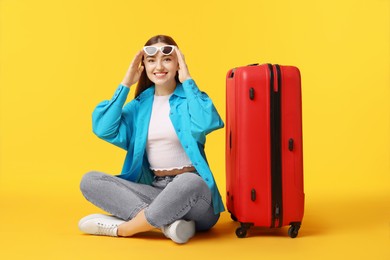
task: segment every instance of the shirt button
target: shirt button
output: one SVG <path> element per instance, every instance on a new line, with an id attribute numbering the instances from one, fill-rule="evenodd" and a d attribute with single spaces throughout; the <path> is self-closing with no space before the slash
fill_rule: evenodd
<path id="1" fill-rule="evenodd" d="M 181 129 L 178 129 L 178 132 L 181 132 Z"/>
<path id="2" fill-rule="evenodd" d="M 205 178 L 205 181 L 208 182 L 210 180 L 207 178 Z"/>
<path id="3" fill-rule="evenodd" d="M 188 145 L 186 145 L 185 148 L 188 149 Z"/>

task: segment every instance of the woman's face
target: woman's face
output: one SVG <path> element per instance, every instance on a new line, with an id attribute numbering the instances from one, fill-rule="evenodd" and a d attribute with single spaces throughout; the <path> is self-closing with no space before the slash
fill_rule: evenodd
<path id="1" fill-rule="evenodd" d="M 167 87 L 171 87 L 176 86 L 176 82 L 175 78 L 178 68 L 178 61 L 177 56 L 175 51 L 168 55 L 164 55 L 159 49 L 156 54 L 152 56 L 148 56 L 145 52 L 144 57 L 144 64 L 146 73 L 149 79 L 157 86 Z M 160 47 L 168 44 L 165 43 L 160 42 L 149 46 L 153 46 Z"/>

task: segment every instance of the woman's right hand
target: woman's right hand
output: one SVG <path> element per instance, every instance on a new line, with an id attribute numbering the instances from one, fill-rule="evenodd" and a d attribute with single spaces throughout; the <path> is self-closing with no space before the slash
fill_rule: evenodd
<path id="1" fill-rule="evenodd" d="M 140 50 L 136 55 L 131 63 L 129 68 L 128 69 L 124 78 L 121 83 L 123 85 L 130 87 L 134 84 L 137 83 L 140 77 L 143 70 L 144 70 L 144 66 L 142 66 L 141 61 L 142 63 L 143 54 L 144 54 L 143 50 Z"/>

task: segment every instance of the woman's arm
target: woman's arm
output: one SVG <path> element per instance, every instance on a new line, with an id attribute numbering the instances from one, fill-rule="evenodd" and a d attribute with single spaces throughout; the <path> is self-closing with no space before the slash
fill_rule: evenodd
<path id="1" fill-rule="evenodd" d="M 139 51 L 135 56 L 130 65 L 122 82 L 119 86 L 111 100 L 107 100 L 100 103 L 95 109 L 92 115 L 92 119 L 93 132 L 99 137 L 126 150 L 128 149 L 128 145 L 132 132 L 133 126 L 134 102 L 130 103 L 123 108 L 127 98 L 130 89 L 129 88 L 138 81 L 143 70 L 141 63 L 143 55 L 143 51 Z"/>
<path id="2" fill-rule="evenodd" d="M 123 107 L 130 89 L 122 85 L 120 85 L 111 100 L 107 100 L 100 103 L 98 105 L 93 112 L 92 117 L 92 122 L 93 132 L 100 138 L 124 149 L 127 150 L 132 131 L 132 124 L 131 126 L 132 118 L 132 111 L 130 103 L 123 108 Z"/>
<path id="3" fill-rule="evenodd" d="M 202 133 L 205 135 L 217 129 L 224 127 L 224 124 L 219 114 L 212 101 L 206 93 L 199 90 L 194 80 L 189 79 L 182 83 L 184 90 L 186 94 L 188 105 L 188 110 L 191 117 L 191 128 L 194 133 Z"/>
<path id="4" fill-rule="evenodd" d="M 200 91 L 194 80 L 191 77 L 184 59 L 184 55 L 176 48 L 179 66 L 179 79 L 182 83 L 184 91 L 185 91 L 188 103 L 188 110 L 191 117 L 192 129 L 193 134 L 198 135 L 205 135 L 217 129 L 222 128 L 224 124 L 221 118 L 212 101 L 209 97 L 205 92 Z M 204 138 L 196 138 L 200 140 Z"/>

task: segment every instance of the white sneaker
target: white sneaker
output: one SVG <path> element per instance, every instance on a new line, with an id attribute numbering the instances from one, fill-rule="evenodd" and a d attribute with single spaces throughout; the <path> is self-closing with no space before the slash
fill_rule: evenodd
<path id="1" fill-rule="evenodd" d="M 163 226 L 161 229 L 166 237 L 169 238 L 175 242 L 179 244 L 181 244 L 185 243 L 191 238 L 195 235 L 195 221 L 178 220 L 167 226 Z"/>
<path id="2" fill-rule="evenodd" d="M 78 224 L 79 229 L 83 232 L 88 234 L 97 235 L 113 236 L 117 237 L 117 230 L 119 225 L 125 222 L 125 221 L 115 217 L 102 214 L 93 214 L 85 217 L 80 220 Z"/>

